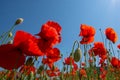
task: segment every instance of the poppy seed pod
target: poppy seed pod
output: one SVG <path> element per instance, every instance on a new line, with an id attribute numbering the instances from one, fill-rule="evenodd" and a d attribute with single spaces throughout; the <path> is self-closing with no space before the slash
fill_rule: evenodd
<path id="1" fill-rule="evenodd" d="M 18 18 L 15 23 L 15 25 L 21 24 L 22 23 L 24 19 L 22 18 Z"/>
<path id="2" fill-rule="evenodd" d="M 75 62 L 78 62 L 80 59 L 82 54 L 81 53 L 81 49 L 79 48 L 77 48 L 74 53 L 74 58 Z"/>

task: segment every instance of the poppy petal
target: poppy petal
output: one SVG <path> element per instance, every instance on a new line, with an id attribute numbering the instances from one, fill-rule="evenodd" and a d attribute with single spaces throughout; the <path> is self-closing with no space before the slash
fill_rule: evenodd
<path id="1" fill-rule="evenodd" d="M 10 69 L 8 70 L 12 69 L 16 68 L 16 69 L 22 65 L 23 65 L 25 61 L 25 57 L 18 48 L 17 48 L 11 44 L 7 44 L 5 45 L 1 45 L 0 48 L 0 66 L 6 69 Z"/>

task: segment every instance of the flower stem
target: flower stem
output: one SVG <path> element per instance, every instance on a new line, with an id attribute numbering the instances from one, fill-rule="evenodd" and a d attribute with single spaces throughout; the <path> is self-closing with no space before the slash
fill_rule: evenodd
<path id="1" fill-rule="evenodd" d="M 78 41 L 76 40 L 73 45 L 72 50 L 70 56 L 73 56 L 75 44 L 78 44 L 78 49 L 80 46 L 80 45 Z"/>
<path id="2" fill-rule="evenodd" d="M 13 25 L 8 32 L 7 32 L 3 35 L 5 36 L 3 40 L 2 39 L 2 44 L 5 44 L 6 42 L 9 38 L 8 34 L 11 32 L 12 32 L 12 31 L 16 25 Z"/>

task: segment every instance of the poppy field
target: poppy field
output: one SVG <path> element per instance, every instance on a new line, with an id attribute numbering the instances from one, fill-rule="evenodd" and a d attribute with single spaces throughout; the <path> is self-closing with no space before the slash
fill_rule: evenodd
<path id="1" fill-rule="evenodd" d="M 92 26 L 85 24 L 79 24 L 81 25 L 77 27 L 80 28 L 80 32 L 77 34 L 80 39 L 79 41 L 75 40 L 72 47 L 71 52 L 67 57 L 63 58 L 60 49 L 56 47 L 62 40 L 61 31 L 62 31 L 62 27 L 58 22 L 52 21 L 48 21 L 45 23 L 40 27 L 40 31 L 33 35 L 32 34 L 25 31 L 21 30 L 16 31 L 14 37 L 12 33 L 14 29 L 17 25 L 21 25 L 24 19 L 20 18 L 18 19 L 17 19 L 15 23 L 9 30 L 4 33 L 0 35 L 0 67 L 3 68 L 0 72 L 0 80 L 120 80 L 120 56 L 119 58 L 120 50 L 120 44 L 115 45 L 115 44 L 118 40 L 118 36 L 116 32 L 113 28 L 109 27 L 107 27 L 103 32 L 101 29 L 99 30 L 101 34 L 100 33 L 102 40 L 100 41 L 95 41 L 95 39 L 96 29 Z M 61 68 L 55 63 L 62 63 Z M 117 49 L 116 51 L 114 48 L 115 46 Z M 62 59 L 64 61 L 59 61 Z"/>

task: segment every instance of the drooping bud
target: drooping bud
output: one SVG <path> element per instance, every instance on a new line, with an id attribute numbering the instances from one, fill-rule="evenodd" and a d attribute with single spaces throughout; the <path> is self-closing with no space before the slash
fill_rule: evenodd
<path id="1" fill-rule="evenodd" d="M 15 25 L 21 24 L 22 23 L 24 19 L 22 18 L 18 18 L 15 23 Z"/>
<path id="2" fill-rule="evenodd" d="M 82 54 L 80 48 L 77 48 L 74 53 L 74 58 L 75 62 L 78 62 L 80 59 Z"/>

